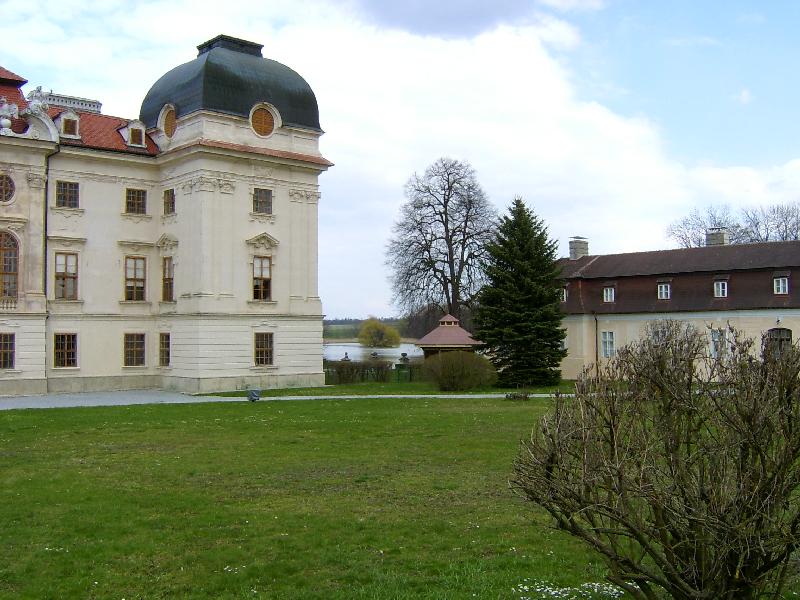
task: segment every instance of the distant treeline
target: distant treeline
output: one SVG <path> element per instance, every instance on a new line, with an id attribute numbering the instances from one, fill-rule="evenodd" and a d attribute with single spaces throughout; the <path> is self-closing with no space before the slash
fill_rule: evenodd
<path id="1" fill-rule="evenodd" d="M 344 318 L 346 319 L 330 319 L 323 320 L 323 339 L 342 339 L 357 338 L 362 325 L 366 319 Z M 380 322 L 393 327 L 397 329 L 402 337 L 409 337 L 404 332 L 407 327 L 406 320 L 394 317 L 389 318 L 378 318 Z"/>
<path id="2" fill-rule="evenodd" d="M 395 317 L 379 318 L 380 322 L 395 327 L 403 338 L 419 339 L 435 328 L 439 320 L 444 314 L 439 307 L 433 306 L 404 318 Z M 357 339 L 361 326 L 366 319 L 346 318 L 328 319 L 323 321 L 323 338 L 328 339 Z M 472 320 L 468 310 L 462 314 L 461 326 L 472 332 Z"/>

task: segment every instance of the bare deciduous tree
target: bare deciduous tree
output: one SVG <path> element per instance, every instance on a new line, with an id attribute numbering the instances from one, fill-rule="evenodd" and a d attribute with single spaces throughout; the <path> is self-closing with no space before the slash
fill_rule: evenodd
<path id="1" fill-rule="evenodd" d="M 780 241 L 800 240 L 800 203 L 791 203 L 745 208 L 740 211 L 739 216 L 733 215 L 727 205 L 710 205 L 702 210 L 696 208 L 688 215 L 671 223 L 667 229 L 667 235 L 676 241 L 683 247 L 691 247 L 704 246 L 706 230 L 714 228 L 727 228 L 730 234 L 730 243 L 735 244 Z"/>
<path id="2" fill-rule="evenodd" d="M 484 248 L 494 229 L 496 215 L 478 182 L 473 169 L 468 163 L 441 157 L 427 169 L 422 177 L 414 173 L 406 185 L 405 191 L 407 202 L 402 206 L 400 220 L 394 225 L 393 234 L 387 245 L 387 264 L 392 270 L 391 281 L 396 304 L 409 313 L 434 303 L 459 318 L 463 306 L 470 306 L 482 283 L 481 260 L 484 254 Z"/>
<path id="3" fill-rule="evenodd" d="M 602 555 L 610 568 L 609 579 L 639 600 L 653 600 L 667 593 L 671 598 L 744 600 L 767 596 L 778 598 L 794 567 L 790 557 L 800 543 L 800 353 L 797 347 L 768 347 L 759 356 L 751 342 L 728 330 L 730 346 L 716 360 L 708 357 L 708 337 L 683 323 L 663 322 L 650 329 L 646 338 L 624 349 L 595 375 L 585 372 L 577 385 L 576 398 L 557 397 L 554 408 L 520 450 L 512 485 L 551 514 L 558 527 L 583 540 Z"/>

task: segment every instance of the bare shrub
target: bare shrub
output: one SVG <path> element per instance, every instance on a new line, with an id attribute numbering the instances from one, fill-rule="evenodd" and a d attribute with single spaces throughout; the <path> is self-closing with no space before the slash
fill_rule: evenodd
<path id="1" fill-rule="evenodd" d="M 795 569 L 790 557 L 800 542 L 800 352 L 796 346 L 759 353 L 752 340 L 743 339 L 733 330 L 727 331 L 729 345 L 714 360 L 708 356 L 708 336 L 683 323 L 662 322 L 637 343 L 623 349 L 595 375 L 586 371 L 579 380 L 575 397 L 556 396 L 554 407 L 520 449 L 512 485 L 528 499 L 548 511 L 558 527 L 586 542 L 605 558 L 610 572 L 608 579 L 638 599 L 652 600 L 665 594 L 678 599 L 746 599 L 778 596 Z"/>

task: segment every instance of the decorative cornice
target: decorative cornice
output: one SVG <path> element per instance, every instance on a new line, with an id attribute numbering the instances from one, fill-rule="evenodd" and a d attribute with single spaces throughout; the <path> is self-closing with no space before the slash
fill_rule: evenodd
<path id="1" fill-rule="evenodd" d="M 66 236 L 52 235 L 47 236 L 48 241 L 53 242 L 66 247 L 69 247 L 73 245 L 84 245 L 88 239 L 84 238 Z"/>
<path id="2" fill-rule="evenodd" d="M 278 246 L 279 241 L 265 232 L 244 241 L 248 244 L 252 246 L 257 250 L 270 250 Z"/>
<path id="3" fill-rule="evenodd" d="M 141 252 L 141 251 L 153 248 L 155 244 L 152 242 L 129 240 L 118 240 L 117 243 L 118 245 L 129 249 L 134 252 Z"/>
<path id="4" fill-rule="evenodd" d="M 155 244 L 160 250 L 164 252 L 173 250 L 178 245 L 178 241 L 175 237 L 170 234 L 164 233 L 158 240 Z"/>
<path id="5" fill-rule="evenodd" d="M 250 212 L 249 214 L 251 222 L 270 223 L 274 223 L 276 218 L 274 214 L 261 213 L 255 212 Z"/>
<path id="6" fill-rule="evenodd" d="M 290 201 L 302 203 L 303 202 L 310 204 L 315 204 L 319 201 L 320 193 L 315 191 L 298 189 L 289 189 Z"/>
<path id="7" fill-rule="evenodd" d="M 25 228 L 27 223 L 27 219 L 23 217 L 7 216 L 0 216 L 0 228 L 4 228 L 16 232 L 21 232 Z"/>
<path id="8" fill-rule="evenodd" d="M 43 174 L 39 173 L 31 172 L 27 172 L 26 176 L 29 187 L 35 189 L 43 189 L 46 184 L 46 180 Z"/>
<path id="9" fill-rule="evenodd" d="M 64 219 L 70 219 L 74 217 L 83 217 L 86 209 L 64 207 L 50 206 L 49 208 L 52 213 L 61 215 Z"/>
<path id="10" fill-rule="evenodd" d="M 135 223 L 139 223 L 152 220 L 152 215 L 147 214 L 125 213 L 121 213 L 121 216 L 127 220 L 131 221 Z"/>

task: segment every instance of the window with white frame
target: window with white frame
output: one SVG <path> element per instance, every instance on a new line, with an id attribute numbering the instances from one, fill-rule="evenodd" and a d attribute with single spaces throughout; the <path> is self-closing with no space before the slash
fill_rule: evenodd
<path id="1" fill-rule="evenodd" d="M 728 282 L 724 280 L 718 280 L 714 282 L 714 297 L 719 298 L 724 298 L 728 296 Z"/>
<path id="2" fill-rule="evenodd" d="M 711 358 L 719 358 L 725 355 L 727 351 L 727 331 L 723 329 L 711 329 L 710 352 Z"/>
<path id="3" fill-rule="evenodd" d="M 603 302 L 607 303 L 611 303 L 615 301 L 615 287 L 611 286 L 607 286 L 603 288 Z"/>
<path id="4" fill-rule="evenodd" d="M 671 283 L 658 283 L 657 288 L 657 298 L 660 300 L 669 300 L 671 297 Z"/>
<path id="5" fill-rule="evenodd" d="M 603 358 L 609 358 L 614 356 L 615 352 L 615 339 L 614 332 L 610 331 L 601 331 L 601 354 Z"/>
<path id="6" fill-rule="evenodd" d="M 561 288 L 561 302 L 566 302 L 568 297 L 568 291 L 566 286 L 565 286 Z"/>
<path id="7" fill-rule="evenodd" d="M 78 300 L 78 255 L 73 253 L 57 253 L 55 255 L 55 287 L 54 294 L 56 300 Z"/>
<path id="8" fill-rule="evenodd" d="M 788 277 L 774 277 L 773 280 L 773 290 L 775 295 L 784 295 L 788 294 Z"/>

